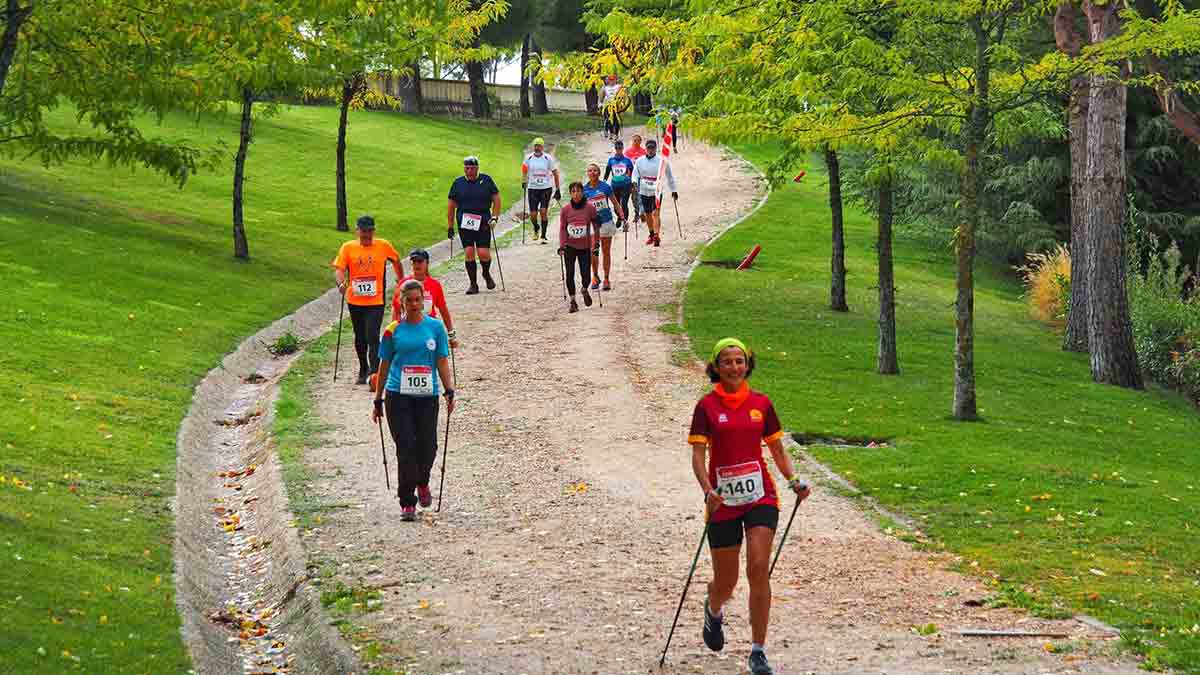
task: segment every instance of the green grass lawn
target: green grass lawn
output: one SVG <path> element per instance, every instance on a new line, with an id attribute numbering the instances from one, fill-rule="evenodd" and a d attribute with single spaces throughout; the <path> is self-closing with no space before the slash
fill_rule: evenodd
<path id="1" fill-rule="evenodd" d="M 1029 318 L 1019 285 L 1005 268 L 980 262 L 976 290 L 976 361 L 980 423 L 952 422 L 954 266 L 950 254 L 900 239 L 895 244 L 900 376 L 876 375 L 877 312 L 874 220 L 859 209 L 848 210 L 846 226 L 849 314 L 828 311 L 830 227 L 825 178 L 813 165 L 803 183 L 778 187 L 765 207 L 704 252 L 703 260 L 741 259 L 756 242 L 764 249 L 748 273 L 701 265 L 688 283 L 684 323 L 700 358 L 725 334 L 746 337 L 758 356 L 754 385 L 772 396 L 788 430 L 828 437 L 889 439 L 887 449 L 814 448 L 815 455 L 885 505 L 913 517 L 933 542 L 963 556 L 963 569 L 993 582 L 999 602 L 1020 604 L 1042 612 L 1085 612 L 1122 628 L 1126 644 L 1147 656 L 1146 664 L 1200 673 L 1200 415 L 1184 398 L 1158 390 L 1139 392 L 1092 384 L 1086 356 L 1061 352 L 1059 336 Z M 770 147 L 738 148 L 760 166 L 773 157 Z"/>
<path id="2" fill-rule="evenodd" d="M 234 262 L 230 229 L 231 166 L 193 177 L 182 191 L 150 172 L 74 163 L 48 170 L 31 162 L 0 158 L 0 278 L 6 289 L 2 306 L 4 349 L 0 361 L 0 582 L 0 672 L 183 672 L 190 662 L 180 639 L 172 586 L 172 522 L 168 502 L 174 487 L 175 434 L 197 380 L 242 339 L 327 289 L 332 283 L 328 262 L 349 234 L 334 230 L 334 156 L 337 110 L 299 106 L 258 122 L 247 166 L 246 225 L 252 261 Z M 381 235 L 402 250 L 444 238 L 446 194 L 465 154 L 479 154 L 483 170 L 495 177 L 507 205 L 518 195 L 520 157 L 529 133 L 499 126 L 386 113 L 352 113 L 348 142 L 348 187 L 351 221 L 361 212 L 373 213 Z M 150 134 L 190 138 L 201 144 L 222 138 L 235 147 L 237 118 L 230 116 L 172 117 Z"/>

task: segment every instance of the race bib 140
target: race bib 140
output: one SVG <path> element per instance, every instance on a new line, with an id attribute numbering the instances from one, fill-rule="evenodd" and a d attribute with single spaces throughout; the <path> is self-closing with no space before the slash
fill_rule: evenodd
<path id="1" fill-rule="evenodd" d="M 717 491 L 723 497 L 725 505 L 734 506 L 740 506 L 755 503 L 765 495 L 760 463 L 756 461 L 735 465 L 716 468 L 717 482 Z"/>

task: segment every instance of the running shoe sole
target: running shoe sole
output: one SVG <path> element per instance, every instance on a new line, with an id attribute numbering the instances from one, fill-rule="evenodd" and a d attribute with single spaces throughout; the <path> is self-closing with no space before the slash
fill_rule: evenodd
<path id="1" fill-rule="evenodd" d="M 478 286 L 472 286 L 464 293 L 467 295 L 474 295 L 480 293 Z"/>

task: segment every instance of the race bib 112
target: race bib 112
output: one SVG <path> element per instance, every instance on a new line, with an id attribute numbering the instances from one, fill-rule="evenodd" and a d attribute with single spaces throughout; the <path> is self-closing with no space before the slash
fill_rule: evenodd
<path id="1" fill-rule="evenodd" d="M 359 277 L 352 280 L 352 290 L 355 297 L 366 298 L 374 297 L 378 292 L 377 279 L 373 277 Z"/>

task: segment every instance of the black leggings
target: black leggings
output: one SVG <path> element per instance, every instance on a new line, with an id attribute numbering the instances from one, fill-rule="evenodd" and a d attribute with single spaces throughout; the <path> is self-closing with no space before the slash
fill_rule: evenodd
<path id="1" fill-rule="evenodd" d="M 385 399 L 385 408 L 388 425 L 396 448 L 397 470 L 397 495 L 402 506 L 409 507 L 417 505 L 416 486 L 428 486 L 437 450 L 437 426 L 439 411 L 439 402 L 437 396 L 414 396 L 404 395 L 388 390 Z"/>
<path id="2" fill-rule="evenodd" d="M 605 131 L 611 133 L 614 137 L 618 137 L 620 135 L 621 125 L 621 119 L 619 114 L 606 112 L 604 115 L 605 119 Z"/>
<path id="3" fill-rule="evenodd" d="M 378 370 L 379 361 L 378 356 L 382 323 L 384 315 L 384 305 L 371 306 L 349 305 L 350 315 L 353 326 L 355 342 L 355 348 L 359 363 L 360 375 L 364 375 Z"/>
<path id="4" fill-rule="evenodd" d="M 582 285 L 586 288 L 591 279 L 591 252 L 587 250 L 576 249 L 566 245 L 564 252 L 564 258 L 566 270 L 566 284 L 569 295 L 573 298 L 576 292 L 575 279 L 575 268 L 577 264 Z"/>
<path id="5" fill-rule="evenodd" d="M 625 213 L 625 220 L 628 220 L 630 215 L 629 208 L 630 197 L 632 192 L 632 185 L 614 185 L 613 188 L 614 195 L 621 206 L 622 213 Z"/>

